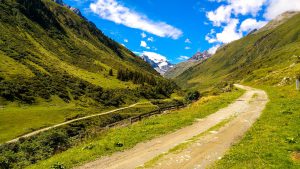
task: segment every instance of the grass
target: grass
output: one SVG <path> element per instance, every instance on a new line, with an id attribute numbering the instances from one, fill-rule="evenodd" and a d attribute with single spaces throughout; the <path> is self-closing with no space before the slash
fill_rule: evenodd
<path id="1" fill-rule="evenodd" d="M 35 105 L 29 105 L 31 106 L 19 104 L 15 102 L 5 106 L 0 109 L 0 143 L 10 140 L 22 135 L 33 131 L 37 129 L 49 126 L 66 121 L 67 118 L 71 118 L 79 115 L 82 116 L 93 113 L 98 112 L 104 109 L 86 108 L 77 106 L 73 103 L 66 103 L 62 101 L 58 98 L 54 97 L 55 98 L 51 99 L 56 101 L 42 103 Z"/>
<path id="2" fill-rule="evenodd" d="M 35 165 L 28 167 L 31 168 L 50 168 L 53 164 L 62 163 L 66 168 L 70 168 L 98 158 L 102 156 L 111 154 L 115 152 L 125 150 L 133 147 L 138 143 L 175 131 L 185 126 L 193 124 L 196 119 L 203 118 L 226 106 L 241 95 L 244 91 L 236 90 L 231 93 L 227 93 L 217 96 L 203 98 L 197 102 L 194 103 L 188 107 L 171 113 L 149 118 L 128 127 L 111 129 L 95 138 L 90 140 L 85 143 L 70 149 L 47 160 L 39 162 Z M 117 143 L 120 143 L 124 146 L 116 146 Z M 87 146 L 92 148 L 90 149 L 86 149 Z"/>
<path id="3" fill-rule="evenodd" d="M 31 71 L 30 69 L 29 69 L 25 66 L 17 62 L 13 59 L 7 56 L 2 52 L 0 50 L 0 77 L 5 77 L 9 79 L 10 78 L 17 76 L 17 75 L 27 77 L 33 77 L 34 75 Z"/>
<path id="4" fill-rule="evenodd" d="M 298 160 L 293 160 L 294 154 L 300 152 L 300 128 L 299 130 L 300 122 L 300 93 L 290 86 L 291 87 L 260 87 L 268 93 L 270 101 L 260 118 L 246 134 L 239 144 L 234 145 L 230 151 L 214 166 L 211 168 L 234 168 L 238 169 L 243 168 L 300 168 L 300 164 Z"/>
<path id="5" fill-rule="evenodd" d="M 36 130 L 45 127 L 51 126 L 77 117 L 81 117 L 92 114 L 95 114 L 111 110 L 112 108 L 108 107 L 104 108 L 98 107 L 81 107 L 74 103 L 66 103 L 56 97 L 53 97 L 51 102 L 41 102 L 36 105 L 25 105 L 19 104 L 15 102 L 4 106 L 5 107 L 0 108 L 0 144 L 25 134 Z M 126 109 L 117 112 L 123 115 L 136 115 L 149 111 L 156 109 L 156 106 L 149 103 L 142 103 L 128 110 Z"/>

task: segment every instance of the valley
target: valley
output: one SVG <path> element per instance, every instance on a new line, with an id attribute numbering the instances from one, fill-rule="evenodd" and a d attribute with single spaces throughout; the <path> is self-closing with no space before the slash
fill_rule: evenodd
<path id="1" fill-rule="evenodd" d="M 159 168 L 163 169 L 184 168 L 296 168 L 300 168 L 300 92 L 296 85 L 300 80 L 300 10 L 285 10 L 275 17 L 262 21 L 247 18 L 252 24 L 244 26 L 246 22 L 239 23 L 238 17 L 246 15 L 240 9 L 230 5 L 234 1 L 211 1 L 203 3 L 223 3 L 219 10 L 229 10 L 230 16 L 216 17 L 218 10 L 211 12 L 197 12 L 194 16 L 203 15 L 213 23 L 204 22 L 200 30 L 205 30 L 211 26 L 211 30 L 202 37 L 213 47 L 204 51 L 203 42 L 187 36 L 194 31 L 193 24 L 184 25 L 189 19 L 180 16 L 169 19 L 185 28 L 181 30 L 165 22 L 152 20 L 132 6 L 126 8 L 127 1 L 111 0 L 80 1 L 65 0 L 0 0 L 0 169 L 39 169 L 94 168 L 104 169 Z M 257 13 L 258 16 L 267 18 L 269 7 L 274 1 L 256 9 L 267 11 L 264 15 Z M 186 3 L 173 2 L 169 10 L 179 6 L 186 10 Z M 235 37 L 230 37 L 228 28 L 234 28 Z M 159 51 L 170 53 L 170 58 L 155 52 Z M 145 2 L 150 9 L 153 2 Z M 225 32 L 217 33 L 221 28 Z M 252 29 L 255 24 L 260 26 Z"/>

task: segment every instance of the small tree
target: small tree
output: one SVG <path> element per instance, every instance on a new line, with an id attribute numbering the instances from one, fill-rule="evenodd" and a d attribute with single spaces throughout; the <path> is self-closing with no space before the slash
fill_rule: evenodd
<path id="1" fill-rule="evenodd" d="M 201 96 L 201 95 L 199 91 L 193 91 L 189 92 L 186 96 L 186 100 L 189 101 L 194 101 L 198 100 Z"/>
<path id="2" fill-rule="evenodd" d="M 111 68 L 109 71 L 109 76 L 113 76 L 113 70 Z"/>

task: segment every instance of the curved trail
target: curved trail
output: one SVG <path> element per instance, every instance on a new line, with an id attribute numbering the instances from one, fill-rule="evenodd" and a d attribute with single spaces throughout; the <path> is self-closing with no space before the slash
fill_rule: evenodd
<path id="1" fill-rule="evenodd" d="M 61 123 L 48 127 L 37 130 L 27 134 L 21 136 L 12 140 L 6 142 L 6 143 L 10 143 L 17 142 L 20 138 L 24 138 L 28 137 L 33 136 L 42 132 L 55 128 L 78 121 L 94 117 L 104 115 L 109 114 L 122 110 L 126 109 L 131 108 L 139 104 L 140 103 L 135 103 L 135 104 L 125 107 L 117 109 L 116 109 L 109 111 L 100 113 L 87 116 L 70 120 L 65 122 Z"/>
<path id="2" fill-rule="evenodd" d="M 233 116 L 237 116 L 218 131 L 217 133 L 216 131 L 201 138 L 178 154 L 168 154 L 158 161 L 154 168 L 170 169 L 183 168 L 204 168 L 211 164 L 218 159 L 223 156 L 225 152 L 229 149 L 231 145 L 237 142 L 256 120 L 260 115 L 265 106 L 268 101 L 268 96 L 264 91 L 240 85 L 235 85 L 240 88 L 246 90 L 246 93 L 239 98 L 233 103 L 226 107 L 196 122 L 192 125 L 181 129 L 175 132 L 137 145 L 133 148 L 129 150 L 111 155 L 86 164 L 77 168 L 84 169 L 94 168 L 97 169 L 132 169 L 141 166 L 150 160 L 159 155 L 167 152 L 175 146 L 185 142 L 189 139 L 202 133 L 221 122 Z"/>

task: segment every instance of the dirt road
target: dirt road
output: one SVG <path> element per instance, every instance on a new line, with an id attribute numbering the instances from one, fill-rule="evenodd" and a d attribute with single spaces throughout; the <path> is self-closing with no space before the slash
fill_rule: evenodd
<path id="1" fill-rule="evenodd" d="M 115 153 L 111 156 L 107 156 L 79 167 L 77 168 L 84 169 L 94 168 L 97 169 L 131 169 L 141 166 L 155 157 L 166 152 L 177 145 L 185 142 L 189 139 L 206 131 L 224 120 L 233 116 L 237 116 L 233 120 L 226 125 L 218 132 L 213 132 L 191 145 L 189 147 L 178 154 L 167 154 L 164 158 L 160 159 L 154 168 L 168 168 L 172 169 L 181 168 L 204 168 L 222 156 L 230 147 L 234 143 L 240 139 L 242 135 L 246 132 L 259 116 L 264 108 L 268 100 L 267 94 L 263 91 L 240 85 L 235 85 L 238 87 L 246 90 L 246 93 L 230 105 L 203 119 L 199 120 L 192 125 L 181 129 L 173 133 L 137 145 L 132 149 L 122 152 Z"/>
<path id="2" fill-rule="evenodd" d="M 28 137 L 33 136 L 42 132 L 55 128 L 68 124 L 72 123 L 73 122 L 79 121 L 90 118 L 104 115 L 116 112 L 122 110 L 130 108 L 135 106 L 139 104 L 138 103 L 125 107 L 121 108 L 112 110 L 110 111 L 100 113 L 87 116 L 70 120 L 65 122 L 61 123 L 48 127 L 40 129 L 30 133 L 24 135 L 12 140 L 6 142 L 6 143 L 10 143 L 17 142 L 20 138 L 24 138 Z"/>

